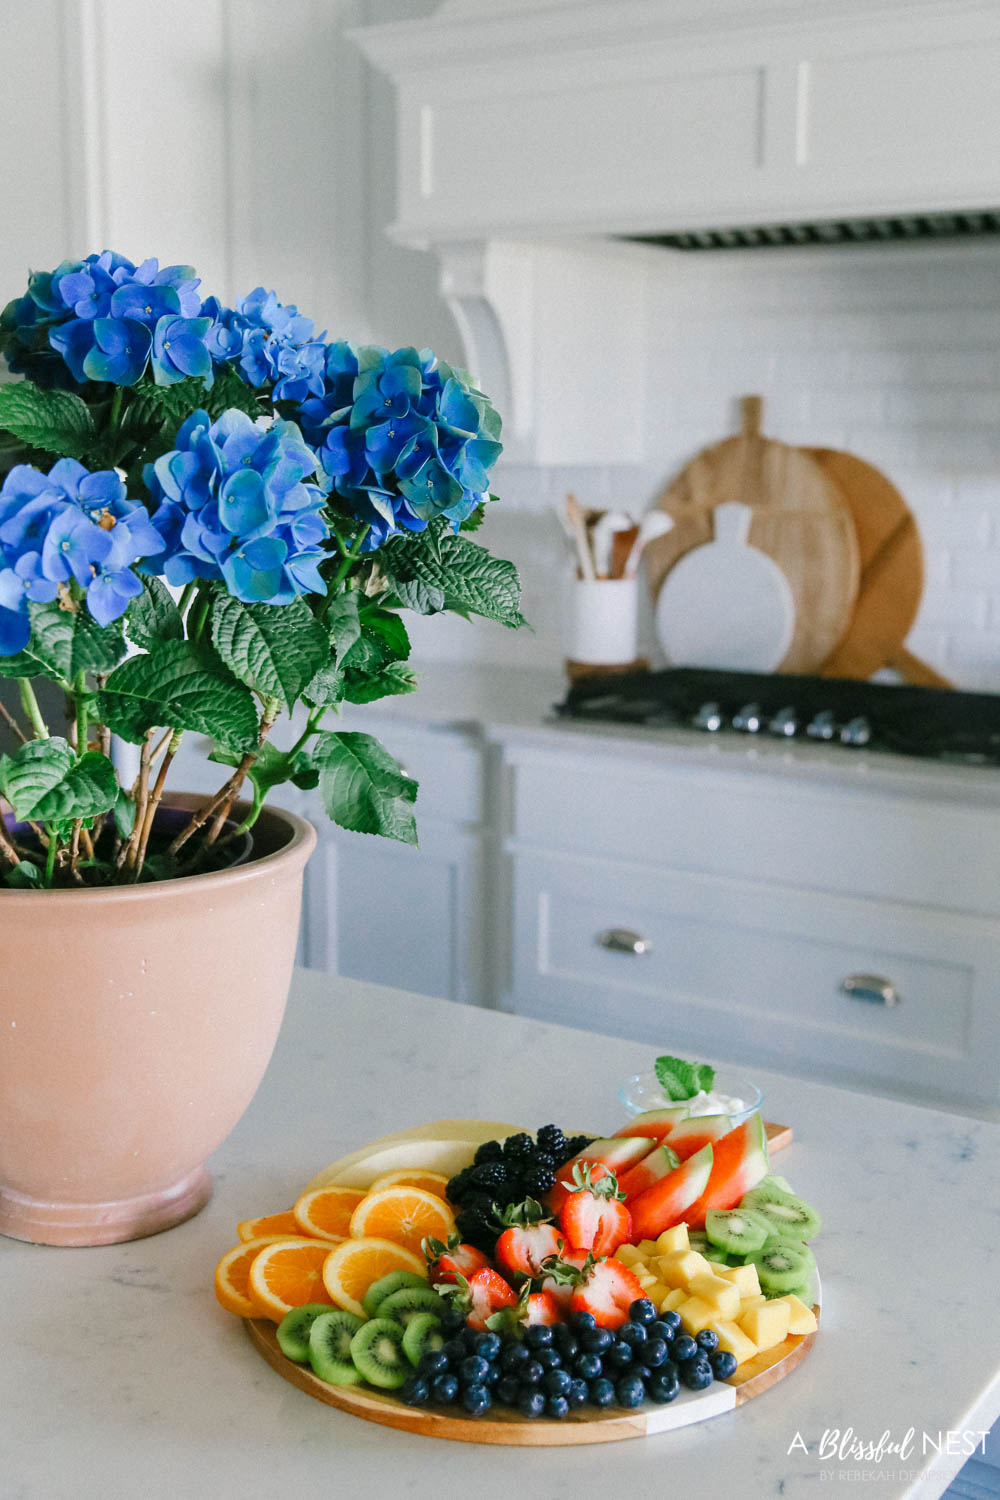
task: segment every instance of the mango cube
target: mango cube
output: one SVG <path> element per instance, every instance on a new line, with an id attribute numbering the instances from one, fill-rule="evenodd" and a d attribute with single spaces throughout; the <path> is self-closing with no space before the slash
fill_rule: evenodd
<path id="1" fill-rule="evenodd" d="M 650 1270 L 634 1268 L 633 1273 L 640 1284 L 644 1289 L 656 1283 L 657 1277 Z"/>
<path id="2" fill-rule="evenodd" d="M 684 1221 L 661 1233 L 656 1240 L 656 1245 L 661 1254 L 666 1254 L 676 1250 L 685 1250 L 689 1248 L 688 1225 Z"/>
<path id="3" fill-rule="evenodd" d="M 685 1331 L 693 1336 L 711 1324 L 718 1316 L 718 1309 L 696 1296 L 689 1296 L 676 1307 Z"/>
<path id="4" fill-rule="evenodd" d="M 727 1267 L 718 1266 L 715 1274 L 733 1283 L 737 1288 L 741 1298 L 752 1296 L 760 1293 L 761 1289 L 756 1265 L 752 1264 Z"/>
<path id="5" fill-rule="evenodd" d="M 653 1302 L 657 1309 L 660 1309 L 662 1301 L 669 1295 L 669 1288 L 659 1282 L 652 1282 L 654 1283 L 644 1286 L 646 1297 Z"/>
<path id="6" fill-rule="evenodd" d="M 747 1312 L 754 1307 L 764 1304 L 767 1300 L 763 1293 L 757 1293 L 749 1296 L 741 1298 L 739 1315 L 737 1321 Z"/>
<path id="7" fill-rule="evenodd" d="M 719 1340 L 719 1348 L 733 1354 L 737 1360 L 738 1365 L 744 1363 L 758 1352 L 753 1342 L 735 1321 L 722 1319 L 715 1319 L 708 1325 L 716 1334 Z"/>
<path id="8" fill-rule="evenodd" d="M 741 1316 L 739 1326 L 761 1351 L 769 1349 L 783 1342 L 788 1334 L 791 1310 L 786 1302 L 773 1300 L 752 1308 Z"/>
<path id="9" fill-rule="evenodd" d="M 774 1301 L 788 1304 L 790 1311 L 788 1333 L 796 1336 L 815 1332 L 818 1326 L 816 1317 L 812 1309 L 805 1304 L 794 1294 L 789 1294 Z"/>
<path id="10" fill-rule="evenodd" d="M 688 1294 L 685 1288 L 674 1288 L 666 1295 L 659 1305 L 659 1309 L 660 1313 L 671 1310 L 676 1310 L 681 1303 L 687 1300 Z"/>
<path id="11" fill-rule="evenodd" d="M 700 1298 L 714 1308 L 716 1316 L 729 1319 L 736 1319 L 740 1314 L 740 1295 L 737 1287 L 720 1277 L 710 1273 L 697 1275 L 688 1283 L 691 1294 Z"/>
<path id="12" fill-rule="evenodd" d="M 643 1239 L 638 1242 L 637 1249 L 647 1258 L 658 1253 L 656 1242 L 648 1239 Z"/>
<path id="13" fill-rule="evenodd" d="M 710 1263 L 698 1252 L 689 1249 L 670 1252 L 664 1255 L 660 1255 L 653 1261 L 653 1267 L 662 1283 L 672 1287 L 687 1287 L 694 1276 L 710 1272 Z"/>
<path id="14" fill-rule="evenodd" d="M 631 1267 L 638 1263 L 645 1263 L 645 1257 L 637 1245 L 623 1244 L 615 1251 L 615 1257 L 624 1265 Z"/>

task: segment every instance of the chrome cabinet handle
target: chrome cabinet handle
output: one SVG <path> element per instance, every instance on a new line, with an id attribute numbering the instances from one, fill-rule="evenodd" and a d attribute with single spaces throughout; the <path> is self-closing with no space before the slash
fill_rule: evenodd
<path id="1" fill-rule="evenodd" d="M 855 974 L 847 977 L 840 984 L 840 991 L 851 998 L 887 1006 L 895 1006 L 902 1003 L 902 996 L 894 984 L 883 976 L 868 974 Z"/>
<path id="2" fill-rule="evenodd" d="M 597 936 L 596 943 L 609 951 L 638 956 L 652 952 L 652 944 L 638 933 L 630 929 L 612 928 L 604 931 Z"/>

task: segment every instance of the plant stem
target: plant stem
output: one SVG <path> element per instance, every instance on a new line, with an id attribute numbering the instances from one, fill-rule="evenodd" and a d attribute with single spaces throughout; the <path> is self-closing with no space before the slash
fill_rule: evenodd
<path id="1" fill-rule="evenodd" d="M 276 718 L 280 705 L 276 699 L 267 699 L 258 732 L 258 743 L 256 749 L 245 754 L 224 786 L 193 817 L 168 848 L 167 853 L 174 856 L 200 828 L 215 814 L 215 821 L 202 849 L 207 848 L 217 836 L 250 768 L 257 758 L 260 746 L 264 743 Z M 191 864 L 196 865 L 204 850 L 199 850 Z"/>
<path id="2" fill-rule="evenodd" d="M 264 800 L 264 790 L 254 782 L 251 807 L 246 816 L 239 825 L 218 841 L 217 847 L 221 848 L 225 847 L 251 829 L 256 822 L 263 808 Z"/>
<path id="3" fill-rule="evenodd" d="M 171 763 L 182 741 L 182 731 L 172 730 L 167 750 L 160 765 L 156 779 L 146 812 L 135 861 L 133 880 L 138 880 L 144 864 L 148 844 L 154 822 L 157 809 L 161 800 L 167 774 Z"/>
<path id="4" fill-rule="evenodd" d="M 77 752 L 78 757 L 84 755 L 88 749 L 89 733 L 89 718 L 86 700 L 86 673 L 82 670 L 76 674 L 73 687 L 73 694 L 75 709 Z"/>
<path id="5" fill-rule="evenodd" d="M 19 681 L 20 696 L 23 708 L 30 721 L 35 737 L 39 739 L 45 739 L 50 738 L 49 731 L 42 716 L 38 702 L 29 680 L 22 677 Z"/>
<path id="6" fill-rule="evenodd" d="M 8 838 L 2 815 L 0 815 L 0 854 L 13 866 L 20 864 L 20 857 L 12 842 Z"/>
<path id="7" fill-rule="evenodd" d="M 116 868 L 120 869 L 124 863 L 131 869 L 134 865 L 136 853 L 143 829 L 148 797 L 149 771 L 153 730 L 147 732 L 141 751 L 140 768 L 133 791 L 133 799 L 136 803 L 136 815 L 132 833 L 120 852 L 116 862 Z"/>
<path id="8" fill-rule="evenodd" d="M 6 708 L 4 704 L 0 700 L 0 716 L 6 723 L 11 731 L 20 741 L 23 744 L 27 743 L 28 737 L 14 718 Z"/>
<path id="9" fill-rule="evenodd" d="M 188 639 L 194 642 L 199 641 L 204 630 L 211 602 L 211 597 L 207 592 L 198 595 L 196 602 L 192 607 L 188 631 Z"/>
<path id="10" fill-rule="evenodd" d="M 70 849 L 70 874 L 75 883 L 83 884 L 83 878 L 80 874 L 78 867 L 80 852 L 80 840 L 82 829 L 82 819 L 76 819 L 73 824 Z"/>
<path id="11" fill-rule="evenodd" d="M 311 738 L 317 731 L 322 719 L 328 711 L 328 707 L 324 706 L 313 710 L 309 715 L 306 727 L 288 752 L 289 757 L 293 757 L 303 746 L 307 739 Z"/>
<path id="12" fill-rule="evenodd" d="M 57 841 L 52 830 L 50 830 L 44 875 L 44 884 L 46 888 L 51 888 L 53 884 L 57 847 Z"/>
<path id="13" fill-rule="evenodd" d="M 337 589 L 349 572 L 360 552 L 361 547 L 367 534 L 370 529 L 370 525 L 365 525 L 358 534 L 351 546 L 344 555 L 343 559 L 328 586 L 328 598 L 334 597 Z"/>
<path id="14" fill-rule="evenodd" d="M 196 581 L 193 580 L 183 587 L 177 606 L 179 613 L 184 616 L 193 597 L 197 587 Z"/>

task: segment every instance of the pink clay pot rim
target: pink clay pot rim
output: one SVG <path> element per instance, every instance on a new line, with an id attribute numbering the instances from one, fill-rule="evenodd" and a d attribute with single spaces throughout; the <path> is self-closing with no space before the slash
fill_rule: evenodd
<path id="1" fill-rule="evenodd" d="M 257 823 L 270 818 L 285 824 L 290 832 L 289 840 L 274 852 L 256 857 L 252 854 L 248 862 L 239 866 L 166 880 L 152 881 L 140 885 L 44 890 L 16 889 L 0 886 L 0 903 L 6 907 L 43 901 L 51 907 L 67 903 L 77 906 L 83 901 L 93 905 L 107 905 L 155 899 L 158 893 L 168 894 L 196 885 L 207 892 L 224 884 L 228 887 L 257 880 L 262 874 L 286 863 L 305 865 L 315 846 L 317 836 L 313 825 L 299 815 L 277 807 L 264 805 Z M 164 806 L 195 810 L 205 799 L 200 794 L 176 793 L 164 799 Z M 234 810 L 249 811 L 249 803 L 236 803 Z"/>

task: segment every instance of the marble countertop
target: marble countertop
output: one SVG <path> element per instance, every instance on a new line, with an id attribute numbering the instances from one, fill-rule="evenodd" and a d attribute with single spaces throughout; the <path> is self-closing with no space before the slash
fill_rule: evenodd
<path id="1" fill-rule="evenodd" d="M 302 971 L 296 977 L 276 1056 L 247 1115 L 212 1160 L 216 1195 L 198 1217 L 156 1238 L 96 1249 L 56 1249 L 0 1240 L 5 1322 L 0 1377 L 0 1490 L 6 1500 L 170 1500 L 202 1494 L 219 1500 L 306 1495 L 437 1497 L 446 1491 L 494 1500 L 525 1492 L 554 1500 L 606 1500 L 608 1494 L 770 1497 L 801 1500 L 819 1493 L 859 1494 L 872 1482 L 884 1500 L 941 1496 L 965 1457 L 924 1451 L 924 1436 L 988 1429 L 1000 1414 L 1000 1316 L 996 1196 L 1000 1173 L 1000 1126 L 757 1071 L 769 1117 L 793 1124 L 796 1138 L 776 1167 L 824 1214 L 824 1230 L 816 1245 L 824 1289 L 823 1328 L 809 1357 L 789 1379 L 752 1403 L 701 1425 L 639 1441 L 573 1449 L 504 1449 L 440 1443 L 368 1424 L 317 1403 L 282 1380 L 255 1352 L 238 1321 L 215 1303 L 211 1276 L 243 1217 L 285 1208 L 319 1167 L 376 1135 L 434 1118 L 476 1116 L 610 1130 L 620 1123 L 615 1084 L 649 1065 L 649 1047 Z M 824 1434 L 850 1430 L 863 1443 L 903 1442 L 912 1428 L 912 1453 L 871 1459 L 819 1456 Z"/>

